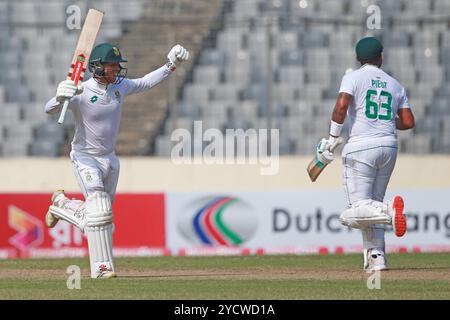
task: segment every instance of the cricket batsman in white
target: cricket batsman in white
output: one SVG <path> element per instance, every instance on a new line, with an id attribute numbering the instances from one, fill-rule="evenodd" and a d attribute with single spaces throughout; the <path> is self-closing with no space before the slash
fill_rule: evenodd
<path id="1" fill-rule="evenodd" d="M 51 114 L 59 112 L 65 100 L 70 99 L 68 107 L 74 114 L 76 126 L 70 156 L 74 173 L 86 201 L 67 198 L 61 189 L 52 194 L 51 204 L 46 215 L 46 225 L 52 229 L 61 218 L 81 229 L 87 237 L 89 250 L 91 273 L 91 278 L 107 278 L 116 277 L 112 247 L 113 219 L 112 204 L 115 194 L 119 176 L 120 166 L 115 150 L 124 98 L 128 95 L 150 89 L 165 79 L 175 70 L 178 64 L 189 59 L 189 52 L 180 45 L 174 46 L 167 55 L 168 63 L 139 79 L 126 79 L 126 69 L 121 65 L 128 60 L 123 59 L 118 47 L 105 43 L 95 47 L 90 55 L 88 67 L 94 77 L 77 86 L 72 80 L 64 80 L 57 87 L 56 97 L 52 98 L 45 106 L 45 112 Z"/>
<path id="2" fill-rule="evenodd" d="M 363 238 L 364 270 L 369 272 L 388 269 L 385 251 L 385 225 L 392 225 L 396 235 L 400 237 L 406 233 L 406 219 L 403 213 L 404 203 L 401 196 L 395 196 L 391 201 L 384 203 L 385 192 L 396 162 L 397 152 L 397 137 L 396 130 L 406 130 L 414 127 L 414 117 L 410 108 L 405 90 L 400 83 L 381 69 L 383 46 L 375 37 L 365 37 L 356 44 L 356 56 L 361 65 L 359 69 L 345 75 L 342 80 L 336 104 L 333 111 L 328 139 L 322 138 L 317 147 L 318 159 L 327 165 L 335 158 L 329 148 L 340 135 L 345 118 L 349 116 L 349 139 L 342 152 L 344 187 L 348 202 L 348 208 L 340 216 L 340 220 L 343 225 L 361 230 Z"/>

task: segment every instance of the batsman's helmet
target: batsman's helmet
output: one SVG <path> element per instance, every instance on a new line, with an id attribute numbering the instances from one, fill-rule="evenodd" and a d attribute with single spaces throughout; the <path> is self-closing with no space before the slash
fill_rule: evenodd
<path id="1" fill-rule="evenodd" d="M 377 39 L 373 37 L 366 37 L 360 40 L 359 40 L 357 44 L 355 49 L 358 60 L 368 60 L 373 59 L 379 57 L 382 51 L 383 51 L 383 47 L 380 41 Z"/>
<path id="2" fill-rule="evenodd" d="M 107 43 L 102 44 L 98 45 L 92 50 L 89 60 L 88 68 L 90 72 L 96 76 L 100 77 L 104 76 L 104 68 L 103 64 L 108 63 L 117 63 L 128 62 L 122 56 L 119 49 L 111 44 Z M 127 69 L 122 67 L 117 77 L 116 83 L 121 82 L 126 75 Z"/>

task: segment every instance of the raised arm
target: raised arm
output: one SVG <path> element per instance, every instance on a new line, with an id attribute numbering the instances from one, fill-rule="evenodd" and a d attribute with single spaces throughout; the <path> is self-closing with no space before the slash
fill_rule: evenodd
<path id="1" fill-rule="evenodd" d="M 170 51 L 167 56 L 168 62 L 163 66 L 149 73 L 142 78 L 134 79 L 127 79 L 126 82 L 127 87 L 126 94 L 131 94 L 141 92 L 145 90 L 149 89 L 155 86 L 161 82 L 169 76 L 176 68 L 178 64 L 189 59 L 189 52 L 184 48 L 180 45 L 175 45 Z"/>

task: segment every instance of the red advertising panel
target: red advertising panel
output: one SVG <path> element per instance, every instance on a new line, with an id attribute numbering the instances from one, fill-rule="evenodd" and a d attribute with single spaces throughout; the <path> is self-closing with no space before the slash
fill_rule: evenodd
<path id="1" fill-rule="evenodd" d="M 63 221 L 59 221 L 57 225 L 51 229 L 47 228 L 45 224 L 45 215 L 50 204 L 51 194 L 23 194 L 17 193 L 13 194 L 0 194 L 0 258 L 28 257 L 87 256 L 87 240 L 79 229 Z M 114 250 L 123 255 L 149 255 L 155 250 L 162 250 L 165 246 L 165 199 L 164 194 L 117 194 L 113 206 L 115 231 L 113 236 Z M 83 199 L 82 194 L 67 194 L 71 198 Z"/>

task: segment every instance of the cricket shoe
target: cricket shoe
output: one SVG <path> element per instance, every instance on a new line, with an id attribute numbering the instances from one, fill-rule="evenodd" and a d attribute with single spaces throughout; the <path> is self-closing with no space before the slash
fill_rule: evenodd
<path id="1" fill-rule="evenodd" d="M 51 200 L 53 206 L 60 207 L 62 206 L 62 201 L 68 198 L 64 195 L 64 190 L 58 190 L 53 193 Z M 49 228 L 53 228 L 57 223 L 59 220 L 59 218 L 55 217 L 49 210 L 46 215 L 45 220 L 46 224 Z"/>
<path id="2" fill-rule="evenodd" d="M 105 279 L 109 278 L 113 278 L 117 277 L 117 274 L 115 272 L 111 271 L 104 271 L 106 272 L 98 273 L 100 274 L 96 277 L 99 278 Z"/>
<path id="3" fill-rule="evenodd" d="M 403 213 L 404 209 L 404 202 L 401 196 L 394 196 L 394 197 L 390 202 L 388 208 L 392 217 L 392 223 L 394 231 L 397 237 L 401 237 L 406 233 L 407 229 L 406 217 Z"/>
<path id="4" fill-rule="evenodd" d="M 364 250 L 365 257 L 365 261 L 364 270 L 367 272 L 369 272 L 387 270 L 387 263 L 385 255 L 383 251 L 379 249 L 374 248 L 372 249 Z"/>
<path id="5" fill-rule="evenodd" d="M 97 275 L 96 278 L 106 279 L 110 278 L 114 278 L 118 275 L 104 264 L 101 264 L 98 269 Z"/>

